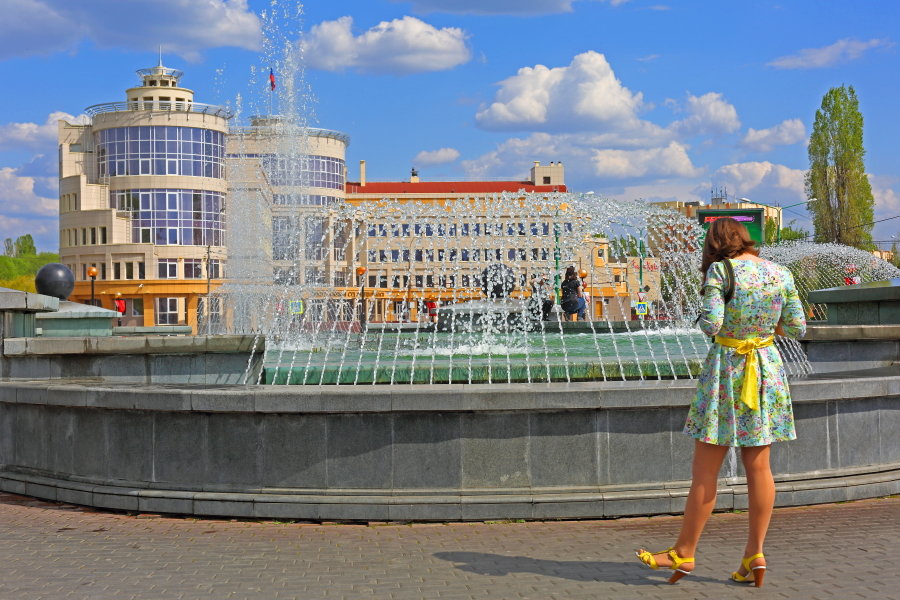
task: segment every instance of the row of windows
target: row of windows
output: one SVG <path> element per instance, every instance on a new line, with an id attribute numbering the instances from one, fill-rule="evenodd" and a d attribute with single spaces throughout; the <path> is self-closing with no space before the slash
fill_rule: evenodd
<path id="1" fill-rule="evenodd" d="M 87 263 L 69 264 L 65 265 L 77 276 L 80 275 L 80 280 L 85 281 L 89 280 L 87 269 L 93 267 L 98 269 L 97 280 L 104 280 L 110 279 L 115 280 L 141 280 L 145 279 L 145 262 L 112 262 L 112 278 L 108 277 L 109 273 L 107 263 Z"/>
<path id="2" fill-rule="evenodd" d="M 89 245 L 104 245 L 109 243 L 107 232 L 107 227 L 102 226 L 100 227 L 78 228 L 70 228 L 62 229 L 60 233 L 61 241 L 61 245 L 71 247 Z"/>
<path id="3" fill-rule="evenodd" d="M 157 275 L 159 279 L 204 279 L 208 276 L 204 269 L 205 259 L 193 258 L 195 259 L 158 259 L 157 264 Z M 208 275 L 210 279 L 218 279 L 222 277 L 224 271 L 222 262 L 214 259 L 210 261 L 210 267 Z M 182 262 L 182 275 L 179 274 L 179 262 Z"/>
<path id="4" fill-rule="evenodd" d="M 544 222 L 518 223 L 404 223 L 372 224 L 368 226 L 368 237 L 408 237 L 412 235 L 430 237 L 434 236 L 443 237 L 498 236 L 524 236 L 529 234 L 533 236 L 546 236 L 557 233 L 571 233 L 574 225 L 570 222 L 560 224 L 559 231 L 555 231 L 551 223 Z"/>
<path id="5" fill-rule="evenodd" d="M 70 212 L 80 210 L 79 198 L 77 193 L 60 194 L 60 213 Z"/>
<path id="6" fill-rule="evenodd" d="M 385 275 L 368 275 L 367 286 L 374 288 L 406 289 L 411 286 L 415 288 L 453 288 L 459 286 L 464 288 L 473 287 L 478 287 L 482 285 L 481 276 L 476 274 L 448 275 L 394 275 L 389 277 Z M 524 288 L 528 280 L 528 273 L 521 273 L 519 277 L 518 287 Z"/>
<path id="7" fill-rule="evenodd" d="M 98 173 L 99 177 L 127 175 L 175 175 L 225 178 L 224 151 L 225 134 L 213 130 L 188 127 L 158 126 L 136 126 L 108 129 L 95 133 L 97 152 Z"/>
<path id="8" fill-rule="evenodd" d="M 421 249 L 411 250 L 407 249 L 375 250 L 367 250 L 367 258 L 369 263 L 447 262 L 472 262 L 508 260 L 513 261 L 547 261 L 553 259 L 553 249 L 545 248 L 533 248 L 529 249 L 517 248 L 464 248 L 460 249 L 452 248 L 450 249 Z"/>
<path id="9" fill-rule="evenodd" d="M 108 271 L 107 263 L 83 263 L 66 265 L 74 273 L 80 272 L 80 280 L 89 280 L 87 269 L 93 267 L 98 269 L 97 280 L 146 280 L 145 262 L 112 262 L 112 272 Z M 207 275 L 204 269 L 205 259 L 158 259 L 157 275 L 158 279 L 205 279 Z M 210 262 L 209 279 L 221 279 L 224 275 L 224 262 L 213 258 Z M 183 263 L 183 275 L 179 275 L 179 262 Z M 108 277 L 111 273 L 112 277 Z"/>
<path id="10" fill-rule="evenodd" d="M 333 206 L 340 203 L 344 200 L 340 197 L 311 194 L 273 194 L 273 204 L 277 205 L 296 206 Z"/>
<path id="11" fill-rule="evenodd" d="M 110 207 L 131 214 L 132 243 L 152 243 L 158 245 L 207 245 L 220 246 L 224 244 L 224 193 L 203 190 L 170 189 L 134 189 L 110 191 Z"/>
<path id="12" fill-rule="evenodd" d="M 312 155 L 293 158 L 286 158 L 273 155 L 261 155 L 261 164 L 270 185 L 279 186 L 295 186 L 316 187 L 343 190 L 345 185 L 345 161 L 334 157 Z"/>

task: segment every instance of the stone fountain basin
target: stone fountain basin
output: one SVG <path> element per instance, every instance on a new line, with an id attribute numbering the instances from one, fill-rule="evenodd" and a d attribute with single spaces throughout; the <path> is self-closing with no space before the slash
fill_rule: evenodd
<path id="1" fill-rule="evenodd" d="M 219 516 L 321 520 L 449 520 L 594 518 L 681 512 L 689 486 L 691 439 L 680 432 L 696 384 L 691 380 L 472 385 L 334 386 L 259 386 L 46 380 L 0 382 L 0 490 L 108 509 Z M 778 507 L 900 494 L 900 402 L 900 371 L 896 367 L 869 375 L 799 380 L 792 382 L 799 440 L 773 446 Z M 716 508 L 723 510 L 747 508 L 746 486 L 739 467 L 726 460 Z"/>

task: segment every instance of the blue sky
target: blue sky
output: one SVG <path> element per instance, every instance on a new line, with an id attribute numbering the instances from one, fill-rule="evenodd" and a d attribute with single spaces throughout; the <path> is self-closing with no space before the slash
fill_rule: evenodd
<path id="1" fill-rule="evenodd" d="M 0 5 L 0 76 L 5 83 L 0 105 L 0 239 L 32 232 L 40 249 L 57 249 L 56 119 L 77 119 L 88 105 L 124 99 L 124 90 L 136 83 L 135 69 L 155 65 L 160 44 L 165 65 L 185 71 L 181 84 L 194 90 L 197 101 L 241 107 L 242 114 L 266 110 L 265 74 L 273 63 L 284 95 L 286 74 L 266 48 L 302 38 L 314 125 L 349 133 L 348 178 L 357 180 L 359 159 L 366 159 L 369 180 L 401 180 L 416 166 L 423 180 L 524 178 L 533 160 L 564 162 L 570 188 L 616 198 L 708 200 L 711 186 L 726 186 L 730 195 L 782 206 L 804 201 L 803 174 L 808 165 L 806 144 L 821 97 L 831 86 L 854 85 L 865 121 L 866 165 L 876 198 L 876 220 L 900 215 L 900 163 L 897 159 L 900 94 L 900 3 L 891 0 L 854 2 L 793 0 L 741 2 L 668 0 L 317 0 L 303 4 L 281 0 L 1 0 Z M 900 231 L 900 218 L 875 225 L 875 240 L 889 240 Z M 809 219 L 801 206 L 784 213 L 805 226 Z"/>

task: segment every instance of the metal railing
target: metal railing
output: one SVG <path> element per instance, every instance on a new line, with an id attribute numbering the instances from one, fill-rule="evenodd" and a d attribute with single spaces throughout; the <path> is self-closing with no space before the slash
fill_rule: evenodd
<path id="1" fill-rule="evenodd" d="M 84 112 L 91 117 L 104 113 L 146 110 L 153 111 L 165 111 L 186 112 L 210 115 L 230 119 L 235 115 L 230 109 L 222 106 L 191 102 L 151 101 L 123 101 L 98 104 L 87 107 Z"/>

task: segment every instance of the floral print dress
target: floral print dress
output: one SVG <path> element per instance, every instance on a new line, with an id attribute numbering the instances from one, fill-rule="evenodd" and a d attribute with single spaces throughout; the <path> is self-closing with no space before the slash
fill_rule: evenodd
<path id="1" fill-rule="evenodd" d="M 760 446 L 796 438 L 790 394 L 781 356 L 775 344 L 758 350 L 759 410 L 752 410 L 740 400 L 744 377 L 745 356 L 728 347 L 713 343 L 699 379 L 696 397 L 690 408 L 684 432 L 703 442 L 725 446 Z M 786 336 L 801 338 L 807 329 L 803 310 L 790 270 L 768 261 L 731 260 L 735 277 L 735 288 L 732 300 L 726 305 L 723 300 L 727 269 L 720 261 L 709 266 L 704 287 L 699 325 L 705 334 L 740 339 L 771 337 L 780 319 Z"/>

